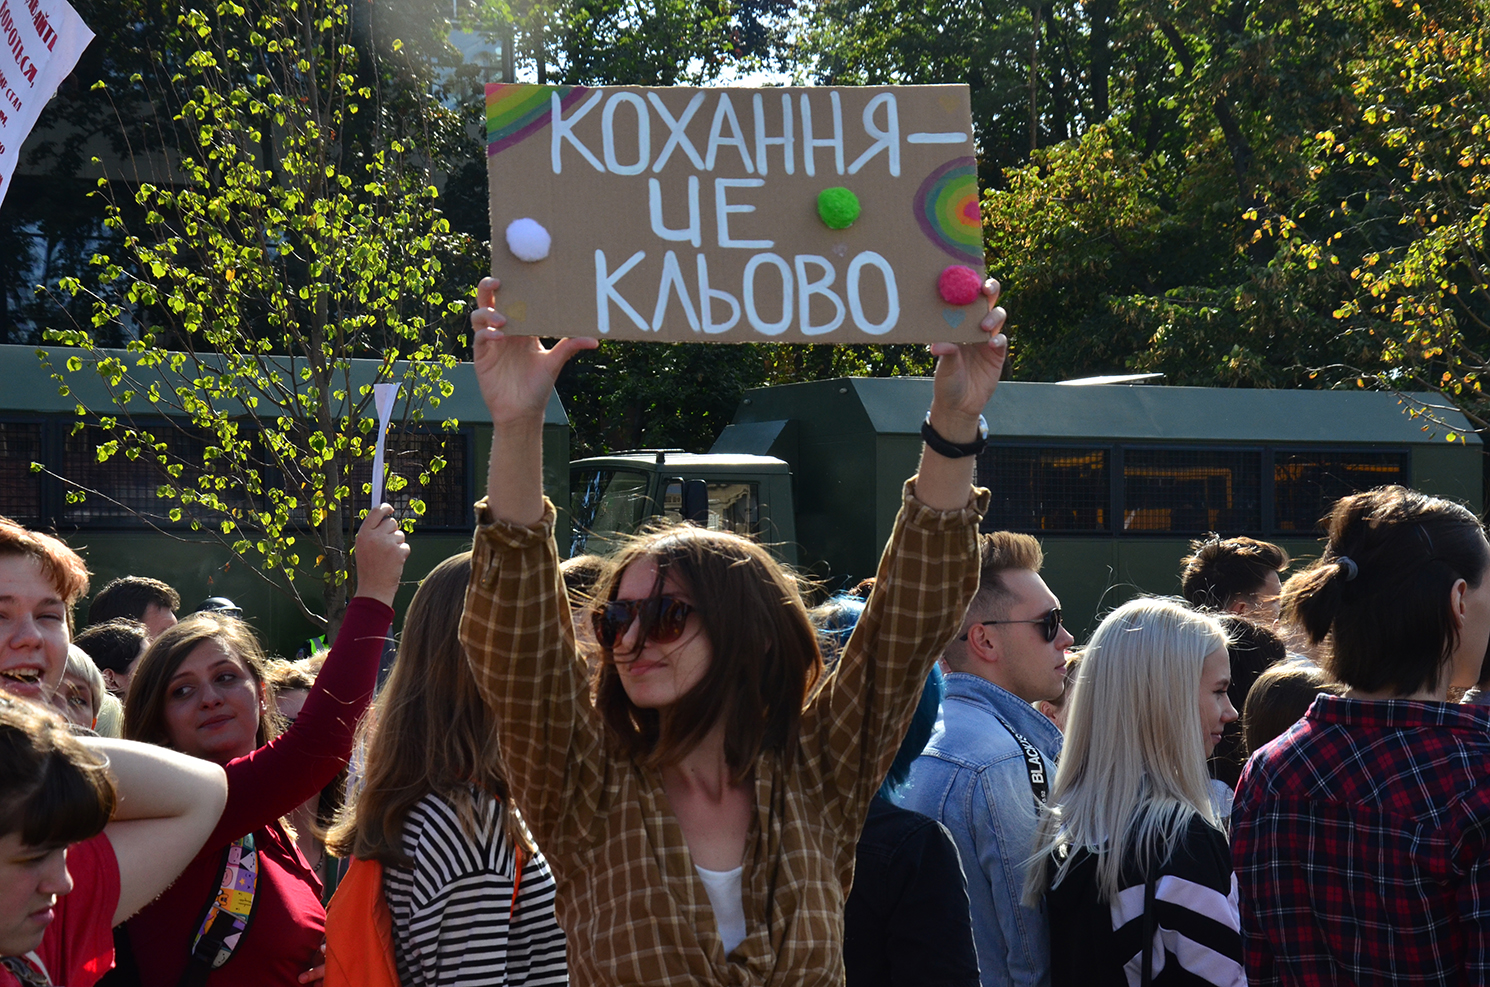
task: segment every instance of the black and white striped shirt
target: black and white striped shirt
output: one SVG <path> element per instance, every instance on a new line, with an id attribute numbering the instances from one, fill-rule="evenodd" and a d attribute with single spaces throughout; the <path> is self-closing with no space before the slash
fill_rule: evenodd
<path id="1" fill-rule="evenodd" d="M 1154 986 L 1245 987 L 1237 892 L 1226 836 L 1195 816 L 1170 860 L 1160 867 L 1156 882 L 1152 966 Z M 1051 939 L 1051 987 L 1137 987 L 1141 981 L 1146 877 L 1130 861 L 1122 873 L 1123 889 L 1114 901 L 1101 901 L 1096 884 L 1097 854 L 1080 848 L 1063 881 L 1046 893 Z"/>
<path id="2" fill-rule="evenodd" d="M 568 985 L 564 935 L 554 915 L 555 882 L 542 855 L 524 855 L 522 875 L 514 896 L 515 848 L 504 832 L 504 816 L 496 800 L 481 792 L 476 807 L 477 832 L 474 838 L 462 828 L 454 808 L 439 795 L 429 794 L 412 809 L 404 823 L 403 847 L 416 864 L 412 869 L 386 867 L 383 887 L 392 915 L 398 976 L 404 987 L 480 987 L 484 985 Z"/>

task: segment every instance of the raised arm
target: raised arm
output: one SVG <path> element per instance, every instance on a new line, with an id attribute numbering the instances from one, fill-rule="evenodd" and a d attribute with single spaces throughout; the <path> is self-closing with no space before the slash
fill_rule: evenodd
<path id="1" fill-rule="evenodd" d="M 570 617 L 551 528 L 554 517 L 543 496 L 541 441 L 544 411 L 560 368 L 574 353 L 597 345 L 593 339 L 566 339 L 547 350 L 535 338 L 503 335 L 504 317 L 495 309 L 498 280 L 486 277 L 478 287 L 478 307 L 472 316 L 474 361 L 479 383 L 494 425 L 487 498 L 479 506 L 471 578 L 462 618 L 461 637 L 480 692 L 496 714 L 499 741 L 514 797 L 543 846 L 551 847 L 562 831 L 577 832 L 588 825 L 599 790 L 598 727 L 591 720 L 585 669 L 577 659 Z M 565 818 L 578 822 L 563 831 Z"/>
<path id="2" fill-rule="evenodd" d="M 371 701 L 379 666 L 394 616 L 391 606 L 410 549 L 389 505 L 384 504 L 372 510 L 359 528 L 354 555 L 358 586 L 329 655 L 295 723 L 279 738 L 228 764 L 229 802 L 209 843 L 221 846 L 290 812 L 329 783 L 349 759 L 357 725 Z"/>
<path id="3" fill-rule="evenodd" d="M 1006 317 L 1005 310 L 997 305 L 1001 287 L 995 279 L 987 279 L 982 290 L 989 307 L 979 326 L 989 336 L 985 342 L 968 344 L 937 343 L 930 348 L 938 358 L 930 414 L 931 424 L 938 434 L 951 443 L 964 444 L 974 441 L 978 434 L 978 420 L 991 397 L 1000 378 L 1008 352 L 1008 341 L 1002 330 Z M 968 504 L 974 473 L 975 457 L 947 458 L 924 446 L 916 483 L 917 496 L 927 506 L 941 511 L 959 510 Z"/>
<path id="4" fill-rule="evenodd" d="M 542 431 L 545 410 L 558 374 L 570 357 L 581 350 L 594 348 L 599 342 L 588 338 L 563 339 L 549 350 L 535 337 L 505 335 L 502 331 L 507 319 L 495 309 L 499 280 L 491 277 L 482 279 L 477 291 L 477 307 L 472 316 L 474 364 L 481 392 L 493 420 L 493 437 L 487 485 L 487 503 L 491 518 L 529 527 L 539 523 L 544 513 L 541 469 Z"/>
<path id="5" fill-rule="evenodd" d="M 926 448 L 878 567 L 876 585 L 838 667 L 804 722 L 804 742 L 813 734 L 826 763 L 832 763 L 846 824 L 859 825 L 901 742 L 930 666 L 951 639 L 977 586 L 977 520 L 983 508 L 973 500 L 973 456 L 950 458 Z M 1001 331 L 1006 315 L 997 305 L 1000 285 L 990 278 L 982 290 L 990 308 L 979 326 L 989 337 L 983 344 L 934 344 L 938 358 L 930 416 L 933 428 L 948 442 L 965 445 L 977 437 L 979 415 L 991 397 L 1002 371 L 1009 344 Z"/>
<path id="6" fill-rule="evenodd" d="M 105 830 L 117 859 L 120 878 L 120 896 L 113 919 L 115 926 L 126 920 L 172 883 L 200 849 L 222 812 L 227 792 L 224 770 L 216 764 L 153 745 L 100 738 L 84 738 L 80 741 L 108 758 L 118 797 L 115 815 Z"/>

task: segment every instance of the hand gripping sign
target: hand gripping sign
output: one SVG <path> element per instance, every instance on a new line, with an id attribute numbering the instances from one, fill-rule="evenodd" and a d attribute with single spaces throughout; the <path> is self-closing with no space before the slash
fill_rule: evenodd
<path id="1" fill-rule="evenodd" d="M 502 280 L 501 303 L 509 332 L 675 341 L 855 343 L 980 340 L 977 286 L 983 269 L 981 219 L 967 86 L 941 86 L 736 89 L 586 87 L 492 84 L 486 87 L 493 271 Z"/>

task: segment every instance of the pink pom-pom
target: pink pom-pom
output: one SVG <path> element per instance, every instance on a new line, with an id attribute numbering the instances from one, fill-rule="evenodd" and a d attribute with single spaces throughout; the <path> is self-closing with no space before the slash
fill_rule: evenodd
<path id="1" fill-rule="evenodd" d="M 938 277 L 938 290 L 942 299 L 949 305 L 962 306 L 972 303 L 979 297 L 982 285 L 982 279 L 976 271 L 964 265 L 950 265 Z"/>

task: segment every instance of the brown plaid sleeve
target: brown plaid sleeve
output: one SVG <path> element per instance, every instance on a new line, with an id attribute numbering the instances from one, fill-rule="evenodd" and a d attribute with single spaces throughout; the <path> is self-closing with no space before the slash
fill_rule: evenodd
<path id="1" fill-rule="evenodd" d="M 857 831 L 902 742 L 931 666 L 954 635 L 979 584 L 978 524 L 988 505 L 989 491 L 975 488 L 967 506 L 957 511 L 934 511 L 915 498 L 914 476 L 904 485 L 903 504 L 877 570 L 876 585 L 832 679 L 815 700 L 804 733 L 804 744 L 814 739 L 821 746 L 818 757 L 833 770 L 825 789 L 840 802 L 843 824 Z"/>
<path id="2" fill-rule="evenodd" d="M 490 518 L 484 499 L 477 503 L 478 526 L 474 539 L 471 578 L 466 594 L 460 634 L 480 692 L 496 716 L 499 746 L 505 761 L 513 797 L 541 846 L 562 848 L 566 836 L 584 832 L 584 821 L 593 817 L 603 784 L 602 738 L 589 701 L 584 666 L 578 657 L 553 534 L 556 513 L 553 504 L 545 499 L 545 513 L 538 525 L 526 528 Z"/>

